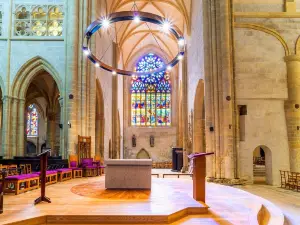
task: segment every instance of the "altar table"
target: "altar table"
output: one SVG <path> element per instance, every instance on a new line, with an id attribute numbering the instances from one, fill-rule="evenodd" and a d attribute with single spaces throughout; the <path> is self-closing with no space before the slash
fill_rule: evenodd
<path id="1" fill-rule="evenodd" d="M 104 161 L 106 166 L 105 185 L 105 189 L 151 189 L 151 179 L 152 159 L 108 159 Z"/>

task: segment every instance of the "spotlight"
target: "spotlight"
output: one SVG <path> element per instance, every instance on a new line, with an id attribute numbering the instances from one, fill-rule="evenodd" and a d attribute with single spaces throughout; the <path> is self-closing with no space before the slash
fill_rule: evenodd
<path id="1" fill-rule="evenodd" d="M 100 67 L 100 64 L 99 63 L 95 63 L 95 67 Z"/>
<path id="2" fill-rule="evenodd" d="M 180 46 L 184 46 L 185 42 L 184 38 L 180 38 L 178 42 L 179 47 Z"/>
<path id="3" fill-rule="evenodd" d="M 137 15 L 134 16 L 134 21 L 135 23 L 139 23 L 140 21 L 140 17 Z"/>
<path id="4" fill-rule="evenodd" d="M 85 55 L 89 55 L 90 54 L 88 50 L 85 50 L 83 51 Z"/>
<path id="5" fill-rule="evenodd" d="M 167 70 L 169 71 L 172 70 L 172 66 L 168 65 L 170 66 L 167 66 Z"/>
<path id="6" fill-rule="evenodd" d="M 103 24 L 101 25 L 105 28 L 108 28 L 110 25 L 110 21 L 108 19 L 104 18 L 101 23 Z"/>
<path id="7" fill-rule="evenodd" d="M 164 32 L 168 32 L 169 31 L 171 27 L 171 23 L 168 21 L 164 21 L 162 25 L 162 28 Z"/>
<path id="8" fill-rule="evenodd" d="M 182 60 L 183 59 L 183 55 L 179 55 L 177 58 L 179 59 L 177 60 Z"/>
<path id="9" fill-rule="evenodd" d="M 112 74 L 115 75 L 117 74 L 116 71 L 112 71 Z"/>

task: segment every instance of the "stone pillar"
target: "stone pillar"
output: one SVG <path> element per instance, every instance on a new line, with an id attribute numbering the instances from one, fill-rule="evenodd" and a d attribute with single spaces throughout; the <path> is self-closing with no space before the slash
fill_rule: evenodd
<path id="1" fill-rule="evenodd" d="M 11 140 L 11 157 L 16 156 L 17 156 L 17 130 L 18 112 L 17 108 L 18 106 L 18 100 L 16 98 L 12 98 L 11 102 L 12 104 L 12 113 L 10 118 L 11 124 L 11 132 L 9 136 L 10 136 Z"/>
<path id="2" fill-rule="evenodd" d="M 60 133 L 60 147 L 59 151 L 60 151 L 58 155 L 61 155 L 64 160 L 66 156 L 66 154 L 64 146 L 64 130 L 69 128 L 67 127 L 65 127 L 64 124 L 64 109 L 63 98 L 61 97 L 57 100 L 59 101 L 60 109 L 60 123 L 59 121 L 60 127 L 59 125 Z"/>
<path id="3" fill-rule="evenodd" d="M 24 122 L 25 116 L 25 101 L 26 100 L 22 99 L 20 100 L 19 101 L 19 108 L 18 125 L 18 135 L 17 139 L 18 143 L 18 148 L 17 155 L 20 156 L 24 156 L 25 151 L 24 140 L 24 133 L 26 129 Z"/>
<path id="4" fill-rule="evenodd" d="M 207 152 L 215 152 L 214 157 L 208 157 L 207 176 L 223 179 L 223 178 L 232 179 L 237 178 L 237 173 L 236 162 L 238 142 L 236 138 L 236 127 L 235 94 L 233 60 L 234 56 L 232 51 L 233 41 L 233 30 L 232 7 L 231 0 L 214 0 L 210 1 L 203 1 L 204 13 L 204 19 L 207 21 L 204 25 L 204 38 L 205 42 L 204 49 L 206 57 L 205 64 L 205 96 L 206 102 L 205 106 L 206 112 L 206 142 Z"/>
<path id="5" fill-rule="evenodd" d="M 178 108 L 178 117 L 177 134 L 177 146 L 175 147 L 183 147 L 183 139 L 182 135 L 183 137 L 182 122 L 182 83 L 181 81 L 180 85 L 178 97 L 179 101 Z"/>
<path id="6" fill-rule="evenodd" d="M 7 96 L 4 96 L 2 100 L 3 102 L 3 117 L 2 136 L 2 155 L 4 159 L 10 158 L 11 154 L 10 150 L 11 150 L 10 134 L 11 118 L 10 116 L 11 98 Z"/>
<path id="7" fill-rule="evenodd" d="M 0 146 L 2 146 L 2 128 L 3 122 L 2 118 L 3 114 L 2 111 L 3 113 L 3 103 L 1 98 L 0 103 L 0 132 L 1 130 L 0 139 Z"/>
<path id="8" fill-rule="evenodd" d="M 55 145 L 56 127 L 56 113 L 54 112 L 49 112 L 47 118 L 47 141 L 48 147 L 50 147 L 53 153 L 55 150 Z"/>
<path id="9" fill-rule="evenodd" d="M 290 170 L 294 172 L 300 172 L 300 56 L 296 55 L 291 55 L 286 57 L 285 56 L 285 60 L 287 65 L 287 72 L 288 94 L 288 99 L 285 103 L 285 109 L 287 125 L 289 146 L 290 150 L 290 160 L 291 166 Z"/>
<path id="10" fill-rule="evenodd" d="M 82 61 L 78 59 L 80 54 L 79 49 L 79 21 L 80 17 L 79 0 L 73 0 L 72 4 L 68 4 L 67 11 L 66 15 L 68 15 L 66 19 L 67 23 L 65 27 L 66 39 L 65 43 L 66 55 L 66 60 L 67 64 L 66 69 L 65 92 L 62 96 L 66 96 L 65 100 L 66 108 L 66 113 L 64 119 L 64 123 L 63 125 L 66 139 L 66 145 L 67 155 L 64 156 L 68 158 L 68 154 L 75 154 L 78 140 L 79 128 L 77 119 L 78 113 L 77 109 L 78 107 L 77 103 L 78 103 L 80 98 L 78 89 L 79 71 L 79 67 L 78 63 Z M 69 99 L 68 97 L 71 93 L 74 97 L 73 99 Z M 68 127 L 68 120 L 71 124 L 71 128 Z"/>
<path id="11" fill-rule="evenodd" d="M 119 155 L 120 149 L 118 149 L 118 131 L 117 132 L 118 126 L 118 81 L 118 77 L 115 75 L 113 75 L 112 80 L 112 158 L 114 159 L 118 159 L 120 154 Z M 113 67 L 117 67 L 118 51 L 117 44 L 115 43 L 113 43 Z"/>
<path id="12" fill-rule="evenodd" d="M 188 89 L 187 91 L 188 86 L 188 82 L 187 65 L 187 60 L 185 56 L 182 60 L 182 102 L 181 106 L 182 116 L 182 121 L 183 141 L 183 165 L 182 172 L 186 172 L 188 169 L 188 159 L 187 155 L 188 147 L 188 100 L 187 102 L 188 94 Z"/>

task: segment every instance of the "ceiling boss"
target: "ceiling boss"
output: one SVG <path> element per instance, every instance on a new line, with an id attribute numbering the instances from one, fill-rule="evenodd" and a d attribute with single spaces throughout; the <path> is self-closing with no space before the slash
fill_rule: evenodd
<path id="1" fill-rule="evenodd" d="M 110 72 L 114 75 L 118 74 L 121 75 L 132 76 L 136 76 L 145 75 L 151 73 L 158 73 L 164 71 L 169 71 L 183 58 L 185 51 L 185 40 L 183 35 L 179 28 L 174 25 L 166 19 L 160 16 L 146 12 L 136 11 L 123 11 L 110 14 L 106 17 L 104 17 L 93 22 L 89 25 L 85 33 L 82 49 L 84 53 L 91 62 L 97 67 L 101 68 Z M 178 52 L 176 56 L 170 61 L 165 63 L 163 66 L 151 71 L 133 71 L 116 68 L 106 64 L 100 60 L 104 57 L 99 58 L 91 51 L 90 46 L 90 41 L 92 36 L 98 31 L 102 29 L 106 29 L 110 27 L 113 23 L 122 22 L 124 21 L 132 21 L 136 23 L 145 22 L 146 24 L 149 23 L 157 25 L 161 28 L 161 31 L 169 34 L 174 36 L 178 43 Z M 149 32 L 152 32 L 148 24 Z"/>

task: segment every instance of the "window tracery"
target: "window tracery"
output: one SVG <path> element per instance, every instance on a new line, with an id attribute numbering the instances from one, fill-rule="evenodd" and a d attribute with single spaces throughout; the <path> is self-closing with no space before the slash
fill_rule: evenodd
<path id="1" fill-rule="evenodd" d="M 134 126 L 171 126 L 171 85 L 170 78 L 169 74 L 165 71 L 162 72 L 139 76 L 140 77 L 134 76 L 132 77 L 131 86 L 131 124 Z M 160 57 L 154 54 L 150 53 L 143 57 L 137 62 L 135 70 L 139 72 L 151 71 L 164 66 L 164 63 Z"/>
<path id="2" fill-rule="evenodd" d="M 27 127 L 26 132 L 27 130 L 27 136 L 33 137 L 37 137 L 38 135 L 38 122 L 39 118 L 37 109 L 35 105 L 33 104 L 32 104 L 28 106 L 27 113 Z"/>
<path id="3" fill-rule="evenodd" d="M 17 36 L 62 36 L 63 32 L 63 23 L 64 15 L 62 6 L 52 5 L 16 5 L 15 16 L 15 30 L 14 34 Z"/>

